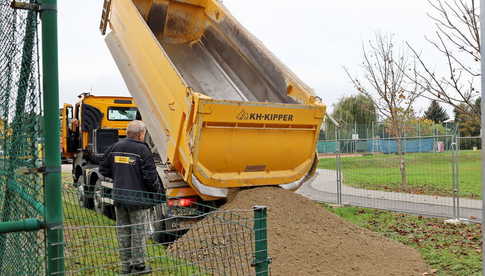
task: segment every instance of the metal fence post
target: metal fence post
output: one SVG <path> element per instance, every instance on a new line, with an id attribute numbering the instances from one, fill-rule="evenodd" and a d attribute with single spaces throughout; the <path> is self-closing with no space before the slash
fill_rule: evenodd
<path id="1" fill-rule="evenodd" d="M 456 141 L 457 147 L 456 145 L 455 162 L 454 160 L 455 166 L 455 179 L 454 179 L 456 194 L 456 211 L 457 219 L 461 219 L 460 199 L 460 183 L 459 164 L 460 143 L 459 139 L 460 139 L 457 135 L 456 137 Z"/>
<path id="2" fill-rule="evenodd" d="M 481 121 L 481 132 L 482 142 L 481 140 L 482 147 L 481 151 L 482 163 L 482 196 L 485 195 L 485 173 L 483 173 L 485 170 L 485 163 L 482 161 L 485 160 L 485 140 L 483 136 L 485 127 L 485 120 L 482 118 L 485 118 L 485 105 L 483 101 L 485 98 L 485 75 L 482 73 L 481 76 L 481 116 L 482 120 Z M 480 20 L 480 27 L 481 53 L 483 53 L 485 45 L 483 44 L 485 43 L 484 39 L 485 17 L 481 15 Z M 485 223 L 483 223 L 485 219 L 485 200 L 482 200 L 482 236 L 482 241 L 484 241 L 485 233 Z M 482 259 L 485 260 L 485 242 L 482 242 Z M 481 58 L 481 72 L 483 72 L 485 72 L 485 60 Z M 480 6 L 485 8 L 485 0 L 480 0 Z M 482 261 L 482 271 L 485 271 L 485 261 Z"/>
<path id="3" fill-rule="evenodd" d="M 45 153 L 45 174 L 44 178 L 45 188 L 45 194 L 47 237 L 47 274 L 59 273 L 63 276 L 64 264 L 63 228 L 62 230 L 63 218 L 61 184 L 61 164 L 59 148 L 60 148 L 59 103 L 58 57 L 57 20 L 57 0 L 42 0 L 40 4 L 42 25 L 42 45 L 43 93 L 44 117 L 43 115 L 44 126 L 50 126 L 48 132 L 44 129 Z"/>
<path id="4" fill-rule="evenodd" d="M 267 207 L 263 206 L 253 206 L 254 216 L 254 223 L 253 227 L 254 231 L 255 251 L 254 260 L 253 264 L 255 268 L 255 272 L 257 276 L 269 276 L 269 265 L 271 261 L 268 255 L 267 227 Z"/>
<path id="5" fill-rule="evenodd" d="M 341 169 L 342 171 L 341 164 L 341 153 L 339 137 L 339 132 L 337 127 L 335 133 L 336 141 L 336 172 L 337 180 L 336 178 L 337 192 L 337 205 L 342 205 L 342 176 Z"/>
<path id="6" fill-rule="evenodd" d="M 453 212 L 455 219 L 460 219 L 460 213 L 459 192 L 459 176 L 458 165 L 459 159 L 458 161 L 459 145 L 459 139 L 455 134 L 452 139 L 453 139 L 452 146 L 452 171 L 453 199 Z"/>

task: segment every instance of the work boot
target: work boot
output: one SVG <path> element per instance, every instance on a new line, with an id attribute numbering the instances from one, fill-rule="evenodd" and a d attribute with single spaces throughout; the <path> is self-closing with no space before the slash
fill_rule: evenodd
<path id="1" fill-rule="evenodd" d="M 132 265 L 131 273 L 135 275 L 150 274 L 152 271 L 151 267 L 147 265 L 143 264 Z"/>

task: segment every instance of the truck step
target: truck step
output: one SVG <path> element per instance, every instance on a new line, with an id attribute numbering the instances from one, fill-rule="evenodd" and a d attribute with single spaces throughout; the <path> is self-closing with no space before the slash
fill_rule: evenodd
<path id="1" fill-rule="evenodd" d="M 184 181 L 184 180 L 177 172 L 173 171 L 168 171 L 170 172 L 165 172 L 165 177 L 168 182 L 177 182 Z"/>
<path id="2" fill-rule="evenodd" d="M 163 185 L 164 183 L 165 188 L 180 188 L 189 187 L 189 186 L 184 180 L 182 176 L 176 171 L 168 169 L 163 166 L 157 166 L 157 171 L 159 175 L 162 179 Z"/>
<path id="3" fill-rule="evenodd" d="M 182 188 L 189 187 L 189 186 L 185 181 L 182 181 L 178 182 L 171 182 L 167 183 L 167 188 Z"/>

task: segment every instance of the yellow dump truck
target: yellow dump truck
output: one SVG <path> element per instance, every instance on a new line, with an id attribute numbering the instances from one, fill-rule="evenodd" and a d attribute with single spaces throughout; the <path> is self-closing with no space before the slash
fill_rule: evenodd
<path id="1" fill-rule="evenodd" d="M 166 189 L 167 197 L 174 205 L 191 203 L 186 199 L 210 201 L 226 198 L 230 190 L 238 188 L 277 185 L 283 188 L 295 190 L 314 175 L 317 163 L 316 146 L 319 132 L 325 113 L 325 106 L 317 96 L 234 18 L 218 0 L 105 0 L 100 28 L 105 40 L 149 131 L 153 148 L 160 156 L 159 174 Z"/>

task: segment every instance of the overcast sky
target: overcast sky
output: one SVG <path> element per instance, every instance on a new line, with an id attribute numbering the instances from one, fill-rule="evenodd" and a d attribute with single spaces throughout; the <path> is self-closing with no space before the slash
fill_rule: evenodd
<path id="1" fill-rule="evenodd" d="M 344 65 L 357 74 L 362 60 L 362 42 L 373 38 L 376 32 L 394 33 L 397 40 L 410 42 L 425 54 L 427 58 L 439 64 L 438 56 L 423 38 L 433 34 L 433 26 L 426 14 L 430 9 L 426 1 L 422 0 L 399 1 L 395 0 L 351 0 L 329 1 L 311 0 L 307 1 L 273 0 L 224 0 L 223 2 L 239 21 L 255 35 L 322 98 L 326 104 L 331 105 L 343 96 L 354 94 L 354 90 L 342 68 Z M 102 0 L 90 0 L 88 1 L 59 1 L 60 86 L 61 102 L 74 103 L 77 95 L 86 90 L 98 95 L 130 95 L 98 29 L 102 5 Z M 420 111 L 429 104 L 421 101 L 416 111 Z"/>

